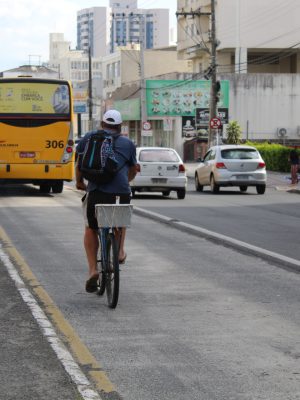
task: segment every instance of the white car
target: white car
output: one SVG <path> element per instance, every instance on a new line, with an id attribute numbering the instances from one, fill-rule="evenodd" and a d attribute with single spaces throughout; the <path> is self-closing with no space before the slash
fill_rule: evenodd
<path id="1" fill-rule="evenodd" d="M 207 152 L 195 171 L 195 187 L 197 191 L 202 191 L 204 186 L 209 185 L 213 193 L 218 193 L 221 186 L 236 186 L 240 188 L 240 191 L 245 192 L 249 186 L 255 186 L 258 194 L 265 194 L 267 176 L 265 163 L 257 149 L 255 147 L 243 145 L 220 145 L 211 147 Z"/>
<path id="2" fill-rule="evenodd" d="M 138 171 L 136 177 L 130 184 L 131 186 L 132 196 L 134 196 L 136 192 L 161 192 L 165 196 L 169 196 L 171 191 L 176 191 L 178 199 L 184 199 L 186 193 L 187 181 L 186 170 L 182 160 L 176 151 L 172 148 L 158 147 L 137 147 L 137 167 Z"/>

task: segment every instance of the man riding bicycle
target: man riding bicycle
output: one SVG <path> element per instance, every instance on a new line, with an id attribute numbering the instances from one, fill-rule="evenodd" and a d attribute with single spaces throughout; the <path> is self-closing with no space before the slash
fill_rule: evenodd
<path id="1" fill-rule="evenodd" d="M 116 203 L 116 198 L 120 197 L 120 204 L 129 204 L 131 199 L 131 192 L 129 182 L 134 179 L 136 172 L 136 148 L 132 141 L 127 137 L 120 135 L 121 131 L 122 118 L 120 113 L 116 110 L 109 110 L 103 116 L 101 124 L 102 129 L 107 136 L 113 138 L 114 144 L 115 156 L 118 163 L 121 166 L 114 177 L 109 183 L 101 184 L 97 184 L 90 181 L 85 182 L 80 167 L 80 163 L 88 141 L 91 135 L 95 134 L 95 132 L 88 132 L 79 142 L 76 149 L 77 156 L 76 171 L 76 189 L 87 191 L 82 200 L 83 213 L 85 224 L 84 243 L 89 269 L 89 277 L 86 283 L 86 291 L 90 293 L 97 291 L 97 285 L 99 274 L 97 267 L 97 254 L 99 245 L 98 232 L 98 225 L 95 213 L 95 204 L 112 204 Z M 119 253 L 119 263 L 125 263 L 127 255 L 124 249 L 125 233 L 125 228 L 122 228 Z"/>

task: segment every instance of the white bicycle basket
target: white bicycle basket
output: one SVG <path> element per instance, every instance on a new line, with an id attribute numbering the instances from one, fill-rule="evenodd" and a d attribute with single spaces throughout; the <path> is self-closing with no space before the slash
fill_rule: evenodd
<path id="1" fill-rule="evenodd" d="M 95 204 L 96 212 L 96 216 L 98 223 L 99 228 L 110 227 L 130 227 L 131 223 L 131 218 L 133 210 L 133 205 L 127 204 Z"/>

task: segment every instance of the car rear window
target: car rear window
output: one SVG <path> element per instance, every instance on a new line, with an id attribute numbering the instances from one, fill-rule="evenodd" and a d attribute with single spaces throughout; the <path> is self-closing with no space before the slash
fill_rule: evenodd
<path id="1" fill-rule="evenodd" d="M 257 150 L 253 149 L 226 149 L 221 151 L 221 155 L 223 159 L 255 159 L 259 158 L 259 154 Z"/>
<path id="2" fill-rule="evenodd" d="M 179 161 L 178 157 L 174 151 L 170 150 L 142 150 L 140 153 L 139 157 L 139 161 L 146 162 L 179 162 Z"/>

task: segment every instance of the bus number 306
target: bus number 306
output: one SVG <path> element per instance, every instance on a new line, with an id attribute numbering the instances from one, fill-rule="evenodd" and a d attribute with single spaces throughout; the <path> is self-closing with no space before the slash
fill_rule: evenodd
<path id="1" fill-rule="evenodd" d="M 52 140 L 54 141 L 47 140 L 46 143 L 46 148 L 63 148 L 64 146 L 64 141 L 60 141 Z"/>

